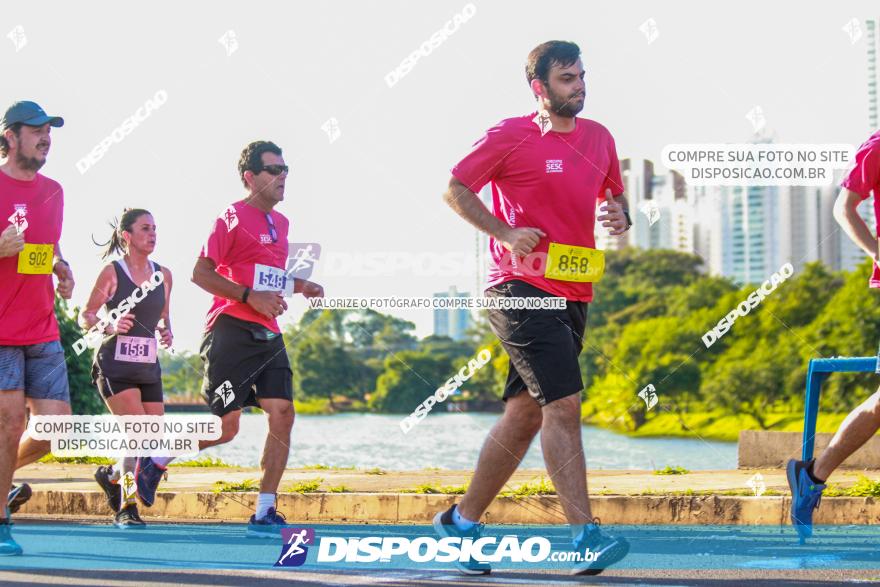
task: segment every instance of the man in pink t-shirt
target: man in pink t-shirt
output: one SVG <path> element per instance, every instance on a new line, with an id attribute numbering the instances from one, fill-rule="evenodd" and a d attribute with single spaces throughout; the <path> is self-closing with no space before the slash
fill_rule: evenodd
<path id="1" fill-rule="evenodd" d="M 595 121 L 577 117 L 585 102 L 584 70 L 577 44 L 553 40 L 536 47 L 527 58 L 526 75 L 533 95 L 538 99 L 538 112 L 501 121 L 484 135 L 453 169 L 445 201 L 463 218 L 490 236 L 491 265 L 486 295 L 502 303 L 514 298 L 565 298 L 566 309 L 488 309 L 489 322 L 509 356 L 509 371 L 504 392 L 505 412 L 482 449 L 473 479 L 460 503 L 436 515 L 433 525 L 442 536 L 480 538 L 480 518 L 515 470 L 540 429 L 545 462 L 571 526 L 575 550 L 598 552 L 596 559 L 573 564 L 572 574 L 595 574 L 624 557 L 630 548 L 625 540 L 604 534 L 593 519 L 588 498 L 580 419 L 582 381 L 578 359 L 582 346 L 593 282 L 598 281 L 604 270 L 604 253 L 595 249 L 595 221 L 600 221 L 616 236 L 631 227 L 614 140 L 607 129 Z M 472 559 L 456 564 L 466 574 L 490 573 L 489 564 Z M 476 194 L 488 183 L 492 184 L 492 210 L 487 210 Z M 605 207 L 598 219 L 595 212 L 599 202 Z"/>
<path id="2" fill-rule="evenodd" d="M 818 505 L 828 477 L 841 463 L 869 440 L 880 428 L 880 389 L 847 416 L 827 447 L 818 458 L 808 461 L 790 460 L 787 467 L 787 476 L 792 493 L 791 520 L 802 539 L 812 536 L 812 515 Z M 834 206 L 834 217 L 852 241 L 874 260 L 872 275 L 869 281 L 869 288 L 880 288 L 880 255 L 876 234 L 880 234 L 880 130 L 877 130 L 856 152 L 854 165 L 842 182 L 840 192 Z M 857 211 L 858 204 L 872 196 L 875 215 L 875 234 L 873 234 Z M 878 353 L 877 373 L 880 373 L 880 353 Z"/>
<path id="3" fill-rule="evenodd" d="M 27 408 L 32 415 L 70 415 L 70 402 L 66 363 L 54 311 L 53 273 L 58 279 L 57 291 L 65 300 L 71 297 L 74 284 L 72 272 L 62 256 L 59 245 L 63 213 L 63 192 L 59 184 L 38 172 L 45 164 L 51 143 L 50 130 L 63 125 L 63 118 L 49 116 L 35 102 L 23 101 L 12 104 L 0 121 L 0 156 L 7 160 L 0 168 L 0 281 L 3 285 L 0 289 L 0 555 L 21 554 L 21 549 L 11 537 L 9 518 L 32 494 L 27 483 L 10 488 L 14 470 L 37 460 L 49 452 L 49 442 L 23 438 Z"/>
<path id="4" fill-rule="evenodd" d="M 311 282 L 287 277 L 289 220 L 274 208 L 283 200 L 288 170 L 279 147 L 269 141 L 258 141 L 248 145 L 242 152 L 239 163 L 241 181 L 250 193 L 246 198 L 229 206 L 215 222 L 193 270 L 193 282 L 213 296 L 201 347 L 201 356 L 205 364 L 203 393 L 213 413 L 222 419 L 222 434 L 219 440 L 201 443 L 200 448 L 228 442 L 237 434 L 243 406 L 259 406 L 268 417 L 268 434 L 261 463 L 263 470 L 256 510 L 246 530 L 250 536 L 278 536 L 285 518 L 275 510 L 276 491 L 288 459 L 291 432 L 294 418 L 292 372 L 277 319 L 288 307 L 284 297 L 300 292 L 307 298 L 323 296 L 323 287 Z"/>

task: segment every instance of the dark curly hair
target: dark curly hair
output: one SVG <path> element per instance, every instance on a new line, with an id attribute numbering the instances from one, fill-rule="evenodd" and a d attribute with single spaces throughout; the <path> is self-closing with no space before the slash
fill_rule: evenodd
<path id="1" fill-rule="evenodd" d="M 10 145 L 6 139 L 3 133 L 0 133 L 0 157 L 6 158 L 8 154 Z M 20 131 L 24 123 L 16 123 L 9 126 L 6 130 L 12 130 L 16 137 L 20 137 Z"/>
<path id="2" fill-rule="evenodd" d="M 527 80 L 530 85 L 535 78 L 547 85 L 549 81 L 549 72 L 555 64 L 563 67 L 567 67 L 575 63 L 581 55 L 579 46 L 571 42 L 554 40 L 543 43 L 535 48 L 529 53 L 525 69 Z"/>
<path id="3" fill-rule="evenodd" d="M 262 154 L 267 152 L 282 156 L 282 149 L 270 141 L 254 141 L 247 145 L 242 152 L 238 164 L 238 169 L 241 180 L 244 186 L 248 187 L 244 177 L 244 173 L 249 170 L 255 173 L 262 171 Z"/>

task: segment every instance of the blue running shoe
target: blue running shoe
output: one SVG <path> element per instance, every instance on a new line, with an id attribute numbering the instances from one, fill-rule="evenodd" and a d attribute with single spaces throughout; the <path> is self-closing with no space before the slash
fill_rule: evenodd
<path id="1" fill-rule="evenodd" d="M 598 575 L 608 567 L 624 558 L 629 553 L 630 545 L 626 539 L 613 537 L 601 531 L 599 527 L 599 521 L 596 517 L 591 525 L 587 526 L 581 538 L 575 546 L 575 550 L 584 556 L 589 551 L 593 557 L 585 557 L 580 561 L 576 561 L 570 570 L 570 575 Z"/>
<path id="2" fill-rule="evenodd" d="M 281 534 L 280 529 L 287 526 L 284 514 L 277 512 L 274 507 L 269 509 L 266 515 L 258 520 L 255 515 L 252 515 L 248 524 L 246 537 L 250 538 L 278 538 Z"/>
<path id="3" fill-rule="evenodd" d="M 813 460 L 807 461 L 790 460 L 787 465 L 787 476 L 792 495 L 791 502 L 791 522 L 797 531 L 802 543 L 813 534 L 813 512 L 818 506 L 821 500 L 822 492 L 827 485 L 815 483 L 809 476 L 807 471 Z"/>
<path id="4" fill-rule="evenodd" d="M 150 507 L 154 503 L 158 486 L 163 477 L 167 480 L 167 470 L 159 468 L 150 457 L 141 457 L 137 459 L 136 477 L 137 491 L 138 497 L 146 507 Z"/>
<path id="5" fill-rule="evenodd" d="M 19 544 L 12 538 L 11 531 L 11 527 L 12 525 L 8 519 L 0 520 L 0 556 L 8 556 L 21 555 L 23 551 Z"/>
<path id="6" fill-rule="evenodd" d="M 483 524 L 476 524 L 471 528 L 467 530 L 461 530 L 453 523 L 453 515 L 456 505 L 454 505 L 445 511 L 437 513 L 433 520 L 433 526 L 436 532 L 442 537 L 470 538 L 475 542 L 481 537 L 484 526 Z M 491 566 L 486 562 L 470 558 L 465 561 L 455 560 L 454 564 L 459 572 L 468 575 L 485 575 L 491 573 Z"/>

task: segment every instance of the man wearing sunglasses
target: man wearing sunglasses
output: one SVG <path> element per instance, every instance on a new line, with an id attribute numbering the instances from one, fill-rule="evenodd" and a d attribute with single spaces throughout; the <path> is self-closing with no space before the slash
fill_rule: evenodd
<path id="1" fill-rule="evenodd" d="M 246 198 L 229 206 L 217 220 L 195 266 L 192 279 L 194 283 L 214 296 L 201 346 L 201 355 L 206 367 L 203 392 L 212 412 L 222 419 L 222 435 L 217 440 L 200 443 L 200 449 L 231 441 L 238 433 L 241 411 L 244 406 L 258 406 L 267 414 L 269 428 L 261 463 L 263 471 L 256 513 L 250 518 L 248 537 L 278 537 L 285 518 L 275 510 L 275 495 L 288 459 L 290 438 L 294 418 L 292 372 L 277 319 L 288 307 L 283 296 L 301 292 L 307 298 L 323 296 L 323 287 L 308 281 L 288 278 L 285 271 L 288 259 L 288 219 L 274 208 L 283 200 L 288 168 L 284 163 L 281 149 L 271 142 L 257 140 L 243 149 L 238 166 L 242 182 L 249 192 Z M 152 501 L 162 468 L 146 459 L 140 468 L 148 473 L 144 478 L 146 487 L 138 486 L 141 497 Z"/>

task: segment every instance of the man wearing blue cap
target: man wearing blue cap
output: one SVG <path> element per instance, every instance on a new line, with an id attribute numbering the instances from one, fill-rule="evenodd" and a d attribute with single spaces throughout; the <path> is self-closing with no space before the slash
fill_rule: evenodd
<path id="1" fill-rule="evenodd" d="M 23 101 L 12 104 L 0 121 L 0 156 L 6 160 L 0 167 L 0 282 L 3 286 L 0 290 L 0 555 L 18 555 L 23 551 L 11 536 L 10 516 L 30 497 L 30 489 L 25 483 L 10 490 L 14 470 L 37 460 L 49 451 L 48 442 L 21 438 L 25 428 L 26 408 L 34 415 L 67 415 L 71 413 L 66 365 L 54 309 L 53 273 L 58 278 L 57 293 L 67 300 L 71 297 L 74 284 L 73 275 L 58 246 L 63 220 L 63 190 L 57 182 L 39 173 L 45 162 L 51 144 L 50 128 L 63 126 L 63 118 L 48 115 L 35 102 Z"/>

